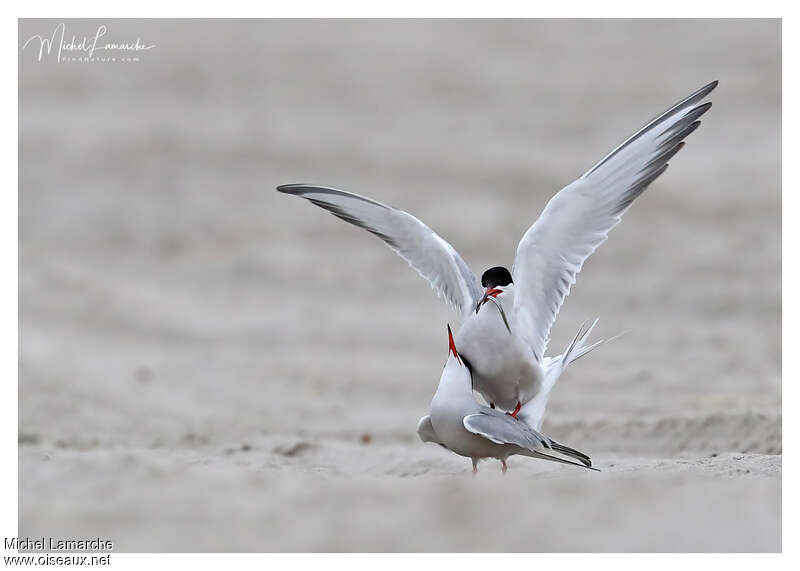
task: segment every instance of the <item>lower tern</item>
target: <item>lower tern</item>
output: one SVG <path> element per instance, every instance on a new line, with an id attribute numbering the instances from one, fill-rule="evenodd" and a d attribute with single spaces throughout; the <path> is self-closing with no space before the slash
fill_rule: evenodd
<path id="1" fill-rule="evenodd" d="M 503 473 L 507 470 L 506 459 L 512 455 L 522 455 L 595 470 L 588 456 L 548 438 L 521 420 L 477 403 L 473 395 L 472 376 L 468 365 L 458 352 L 448 325 L 449 354 L 437 389 L 431 403 L 431 413 L 419 420 L 418 433 L 423 442 L 434 442 L 459 455 L 472 458 L 473 474 L 477 472 L 478 461 L 487 457 L 501 460 Z"/>

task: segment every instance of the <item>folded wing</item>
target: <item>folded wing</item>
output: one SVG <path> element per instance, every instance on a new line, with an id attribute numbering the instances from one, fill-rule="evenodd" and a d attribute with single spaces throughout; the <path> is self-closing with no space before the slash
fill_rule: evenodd
<path id="1" fill-rule="evenodd" d="M 380 238 L 422 276 L 429 281 L 434 290 L 463 315 L 473 310 L 482 293 L 479 280 L 452 246 L 422 222 L 408 213 L 355 194 L 331 188 L 299 184 L 278 186 L 277 191 L 302 197 L 345 221 L 367 230 Z"/>
<path id="2" fill-rule="evenodd" d="M 710 108 L 711 103 L 700 103 L 718 84 L 714 81 L 681 101 L 650 122 L 606 156 L 581 177 L 563 189 L 550 200 L 540 216 L 523 237 L 518 246 L 512 272 L 516 288 L 513 319 L 516 330 L 530 345 L 537 360 L 542 360 L 549 338 L 550 329 L 562 304 L 585 261 L 607 238 L 609 231 L 618 224 L 629 205 L 668 167 L 668 162 L 684 145 L 683 140 L 700 125 L 699 117 Z"/>
<path id="3" fill-rule="evenodd" d="M 556 442 L 540 433 L 525 423 L 506 414 L 491 409 L 487 409 L 478 413 L 465 416 L 462 423 L 468 431 L 485 438 L 497 444 L 516 445 L 523 449 L 523 453 L 530 456 L 562 463 L 581 466 L 594 470 L 590 458 L 583 453 Z M 568 460 L 558 455 L 570 458 Z"/>
<path id="4" fill-rule="evenodd" d="M 469 431 L 498 444 L 513 444 L 531 450 L 539 450 L 552 447 L 549 439 L 526 424 L 506 414 L 489 408 L 487 411 L 469 415 L 463 418 L 463 425 Z"/>

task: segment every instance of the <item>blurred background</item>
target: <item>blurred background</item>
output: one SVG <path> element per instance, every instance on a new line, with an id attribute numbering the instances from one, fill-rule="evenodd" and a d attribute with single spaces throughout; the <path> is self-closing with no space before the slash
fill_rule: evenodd
<path id="1" fill-rule="evenodd" d="M 156 44 L 135 62 L 62 62 L 31 47 L 20 50 L 20 536 L 109 537 L 121 551 L 451 550 L 512 551 L 780 550 L 780 23 L 776 20 L 271 20 L 65 20 L 66 36 L 93 36 L 99 25 L 107 26 L 106 40 Z M 629 332 L 571 367 L 553 393 L 544 429 L 555 438 L 590 454 L 604 471 L 599 476 L 517 459 L 504 481 L 493 462 L 470 480 L 468 461 L 416 440 L 416 422 L 427 411 L 447 352 L 445 326 L 459 320 L 412 270 L 377 239 L 296 198 L 274 192 L 279 183 L 310 182 L 346 189 L 412 212 L 453 244 L 477 274 L 494 265 L 511 265 L 517 242 L 550 198 L 653 116 L 714 78 L 721 81 L 701 127 L 586 265 L 556 321 L 549 352 L 559 353 L 583 320 L 600 316 L 596 338 Z M 20 45 L 35 33 L 49 38 L 61 20 L 21 20 Z"/>

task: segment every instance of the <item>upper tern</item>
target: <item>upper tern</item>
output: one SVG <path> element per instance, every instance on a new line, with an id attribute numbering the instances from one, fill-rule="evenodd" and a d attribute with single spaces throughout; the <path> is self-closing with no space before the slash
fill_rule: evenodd
<path id="1" fill-rule="evenodd" d="M 475 389 L 491 404 L 520 418 L 537 431 L 541 426 L 547 400 L 558 377 L 568 365 L 603 342 L 587 345 L 587 338 L 595 322 L 587 328 L 583 325 L 565 352 L 552 358 L 545 355 L 551 329 L 559 310 L 586 259 L 601 245 L 632 203 L 668 167 L 668 162 L 684 145 L 684 139 L 700 125 L 699 119 L 712 105 L 702 102 L 718 84 L 715 80 L 669 108 L 623 142 L 582 175 L 551 198 L 540 215 L 519 242 L 511 271 L 499 265 L 484 272 L 480 281 L 454 248 L 415 216 L 374 200 L 333 188 L 302 184 L 279 185 L 279 192 L 300 196 L 337 216 L 378 236 L 431 284 L 434 290 L 462 315 L 462 326 L 456 338 L 463 361 L 470 369 Z"/>

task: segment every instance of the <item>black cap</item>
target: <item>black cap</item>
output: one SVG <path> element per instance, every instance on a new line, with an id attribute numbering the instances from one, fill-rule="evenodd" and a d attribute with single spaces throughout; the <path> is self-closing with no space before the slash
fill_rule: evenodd
<path id="1" fill-rule="evenodd" d="M 511 274 L 507 268 L 499 266 L 486 270 L 483 274 L 481 280 L 483 287 L 487 287 L 506 286 L 514 282 L 513 281 Z"/>

